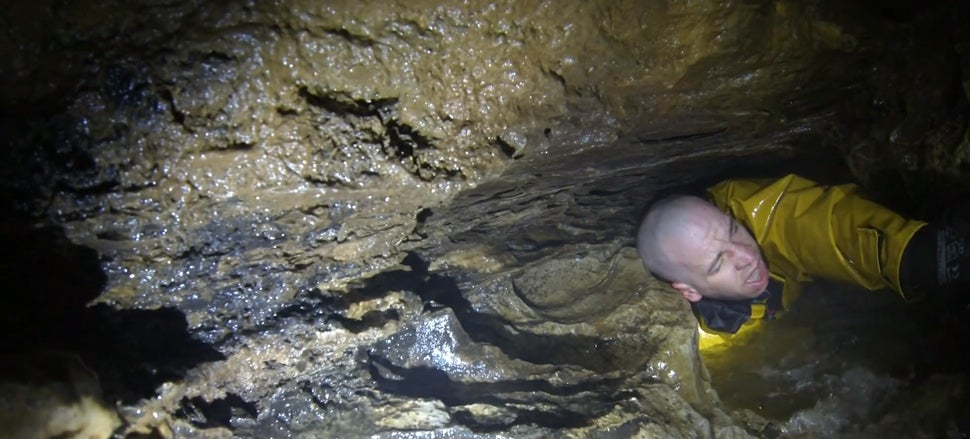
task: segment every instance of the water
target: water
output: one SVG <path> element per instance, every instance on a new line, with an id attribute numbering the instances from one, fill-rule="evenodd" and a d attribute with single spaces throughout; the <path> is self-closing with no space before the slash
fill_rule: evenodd
<path id="1" fill-rule="evenodd" d="M 868 438 L 879 431 L 910 426 L 917 429 L 913 434 L 928 434 L 933 437 L 959 437 L 959 424 L 967 417 L 967 398 L 963 389 L 966 375 L 968 320 L 970 313 L 944 300 L 930 300 L 919 303 L 905 303 L 889 291 L 872 292 L 829 283 L 811 285 L 783 318 L 767 323 L 763 331 L 750 339 L 702 352 L 705 363 L 711 372 L 713 385 L 726 405 L 734 409 L 747 409 L 773 421 L 781 432 L 790 435 L 830 436 L 836 434 L 856 433 Z"/>

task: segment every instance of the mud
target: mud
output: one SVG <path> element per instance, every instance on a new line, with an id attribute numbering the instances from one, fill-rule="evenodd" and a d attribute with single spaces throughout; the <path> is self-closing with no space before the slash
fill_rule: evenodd
<path id="1" fill-rule="evenodd" d="M 664 190 L 701 188 L 724 177 L 802 173 L 825 182 L 854 180 L 905 212 L 929 214 L 966 194 L 968 46 L 965 5 L 947 3 L 650 1 L 358 2 L 39 1 L 0 10 L 0 126 L 5 135 L 0 177 L 6 211 L 0 230 L 7 249 L 4 351 L 72 351 L 100 377 L 106 406 L 119 414 L 119 437 L 749 437 L 846 432 L 875 435 L 903 425 L 922 435 L 941 431 L 911 421 L 925 414 L 955 427 L 965 372 L 929 367 L 911 387 L 885 394 L 889 402 L 847 421 L 840 404 L 860 401 L 798 394 L 821 405 L 769 412 L 720 394 L 738 386 L 713 377 L 696 351 L 696 326 L 686 303 L 642 270 L 633 250 L 633 231 L 647 201 Z M 862 390 L 902 389 L 877 369 L 844 367 L 824 379 L 872 384 Z M 953 403 L 954 410 L 929 403 L 933 394 Z"/>

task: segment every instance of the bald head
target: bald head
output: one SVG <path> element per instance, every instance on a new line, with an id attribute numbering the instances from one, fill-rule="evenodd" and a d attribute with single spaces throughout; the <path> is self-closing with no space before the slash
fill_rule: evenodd
<path id="1" fill-rule="evenodd" d="M 657 201 L 649 210 L 639 228 L 637 243 L 639 255 L 648 269 L 655 274 L 667 280 L 676 281 L 682 276 L 680 268 L 676 261 L 676 245 L 690 239 L 697 226 L 697 218 L 705 218 L 711 215 L 710 209 L 717 210 L 714 206 L 699 197 L 686 195 L 675 195 Z"/>
<path id="2" fill-rule="evenodd" d="M 689 300 L 696 301 L 703 297 L 726 299 L 743 299 L 755 297 L 763 291 L 768 282 L 768 271 L 757 243 L 750 233 L 733 218 L 702 198 L 685 195 L 677 195 L 660 200 L 650 208 L 639 228 L 637 241 L 638 252 L 647 269 L 668 281 Z"/>

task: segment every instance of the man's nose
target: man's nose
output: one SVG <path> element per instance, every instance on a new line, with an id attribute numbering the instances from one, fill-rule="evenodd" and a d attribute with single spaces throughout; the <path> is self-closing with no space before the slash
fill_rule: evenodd
<path id="1" fill-rule="evenodd" d="M 742 244 L 733 243 L 731 251 L 736 269 L 741 269 L 746 267 L 756 260 L 754 249 L 749 246 Z"/>

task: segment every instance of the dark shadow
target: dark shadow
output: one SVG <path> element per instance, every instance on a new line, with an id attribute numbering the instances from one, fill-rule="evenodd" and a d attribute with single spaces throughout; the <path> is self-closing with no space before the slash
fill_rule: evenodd
<path id="1" fill-rule="evenodd" d="M 189 335 L 184 314 L 176 309 L 139 310 L 135 309 L 119 310 L 103 305 L 89 307 L 88 303 L 99 295 L 107 281 L 99 266 L 98 256 L 94 250 L 71 243 L 60 228 L 32 228 L 23 223 L 8 221 L 0 225 L 0 244 L 5 251 L 0 258 L 0 279 L 4 284 L 3 305 L 0 309 L 0 353 L 27 353 L 41 351 L 65 351 L 79 355 L 89 367 L 99 375 L 107 401 L 131 402 L 154 395 L 156 388 L 164 382 L 183 377 L 186 371 L 198 364 L 224 358 L 217 351 Z"/>
<path id="2" fill-rule="evenodd" d="M 543 378 L 528 377 L 490 382 L 459 382 L 440 370 L 428 367 L 402 367 L 375 355 L 369 356 L 370 375 L 383 390 L 407 397 L 437 399 L 450 406 L 457 407 L 478 403 L 508 407 L 508 416 L 500 419 L 479 418 L 459 410 L 455 413 L 456 420 L 476 432 L 488 432 L 506 429 L 511 425 L 533 425 L 552 428 L 576 428 L 585 426 L 620 402 L 633 396 L 635 392 L 624 390 L 620 384 L 637 372 L 637 368 L 623 363 L 623 347 L 605 337 L 535 334 L 512 328 L 499 316 L 477 311 L 463 295 L 457 279 L 429 272 L 429 263 L 413 252 L 402 261 L 410 268 L 380 273 L 349 292 L 348 297 L 378 297 L 396 290 L 409 290 L 421 296 L 425 313 L 447 307 L 454 313 L 461 327 L 473 342 L 496 346 L 508 357 L 536 364 L 575 365 L 604 374 L 599 379 L 573 384 L 556 385 Z M 541 403 L 547 397 L 548 404 Z"/>
<path id="3" fill-rule="evenodd" d="M 370 367 L 372 376 L 381 388 L 396 394 L 416 398 L 435 398 L 450 406 L 459 406 L 477 403 L 506 406 L 525 395 L 532 395 L 523 399 L 517 407 L 508 408 L 515 413 L 515 419 L 498 422 L 488 422 L 457 412 L 456 417 L 461 423 L 476 431 L 485 432 L 501 430 L 517 424 L 530 425 L 553 428 L 576 428 L 588 425 L 593 417 L 602 415 L 619 401 L 636 396 L 636 392 L 619 388 L 621 379 L 608 379 L 569 386 L 555 386 L 545 379 L 528 378 L 490 383 L 463 383 L 454 381 L 445 373 L 439 370 L 425 367 L 401 368 L 380 359 L 372 357 Z M 543 397 L 534 395 L 546 395 L 551 401 L 559 398 L 583 400 L 574 406 L 582 411 L 576 411 L 558 404 L 556 409 L 540 408 Z M 536 407 L 523 409 L 528 404 Z M 393 380 L 387 376 L 400 377 Z"/>
<path id="4" fill-rule="evenodd" d="M 395 309 L 383 310 L 372 310 L 367 312 L 359 318 L 346 317 L 347 310 L 353 304 L 379 297 L 372 295 L 378 293 L 357 291 L 344 294 L 333 294 L 314 289 L 300 295 L 296 301 L 277 312 L 274 321 L 283 321 L 291 319 L 314 325 L 330 322 L 338 324 L 345 329 L 356 334 L 374 328 L 379 328 L 392 321 L 400 320 L 399 312 Z"/>
<path id="5" fill-rule="evenodd" d="M 196 426 L 202 428 L 224 427 L 231 428 L 233 419 L 244 418 L 255 419 L 258 413 L 256 405 L 243 399 L 234 393 L 210 402 L 200 397 L 182 400 L 181 408 L 176 413 L 178 417 L 187 419 Z"/>
<path id="6" fill-rule="evenodd" d="M 908 312 L 912 314 L 918 328 L 917 335 L 920 347 L 918 356 L 914 360 L 914 377 L 922 381 L 935 374 L 958 374 L 967 375 L 970 362 L 970 351 L 967 347 L 970 336 L 970 293 L 963 291 L 950 294 L 937 294 L 929 296 L 918 302 L 905 304 Z M 966 407 L 970 412 L 970 404 Z"/>
<path id="7" fill-rule="evenodd" d="M 380 273 L 350 292 L 349 297 L 380 297 L 391 291 L 404 289 L 419 294 L 425 304 L 425 311 L 447 307 L 452 309 L 464 329 L 473 341 L 497 346 L 509 357 L 537 364 L 573 364 L 601 373 L 624 370 L 622 347 L 614 344 L 609 339 L 579 335 L 541 335 L 511 330 L 506 322 L 498 316 L 477 312 L 472 305 L 461 293 L 458 281 L 451 277 L 428 272 L 429 263 L 414 253 L 409 253 L 403 261 L 411 270 L 398 270 Z"/>
<path id="8" fill-rule="evenodd" d="M 697 177 L 681 184 L 669 187 L 655 193 L 639 212 L 637 222 L 643 217 L 650 205 L 657 200 L 673 194 L 688 194 L 707 198 L 707 189 L 722 181 L 730 179 L 775 179 L 794 173 L 822 184 L 834 185 L 857 182 L 837 150 L 801 148 L 793 153 L 775 153 L 742 157 L 731 157 L 705 158 L 697 160 L 686 160 L 671 164 L 662 172 L 672 175 L 696 175 Z"/>
<path id="9" fill-rule="evenodd" d="M 954 206 L 970 206 L 970 177 L 963 175 L 949 175 L 930 170 L 913 171 L 883 170 L 873 174 L 871 178 L 871 190 L 873 199 L 907 216 L 928 220 L 940 218 L 946 210 Z"/>

